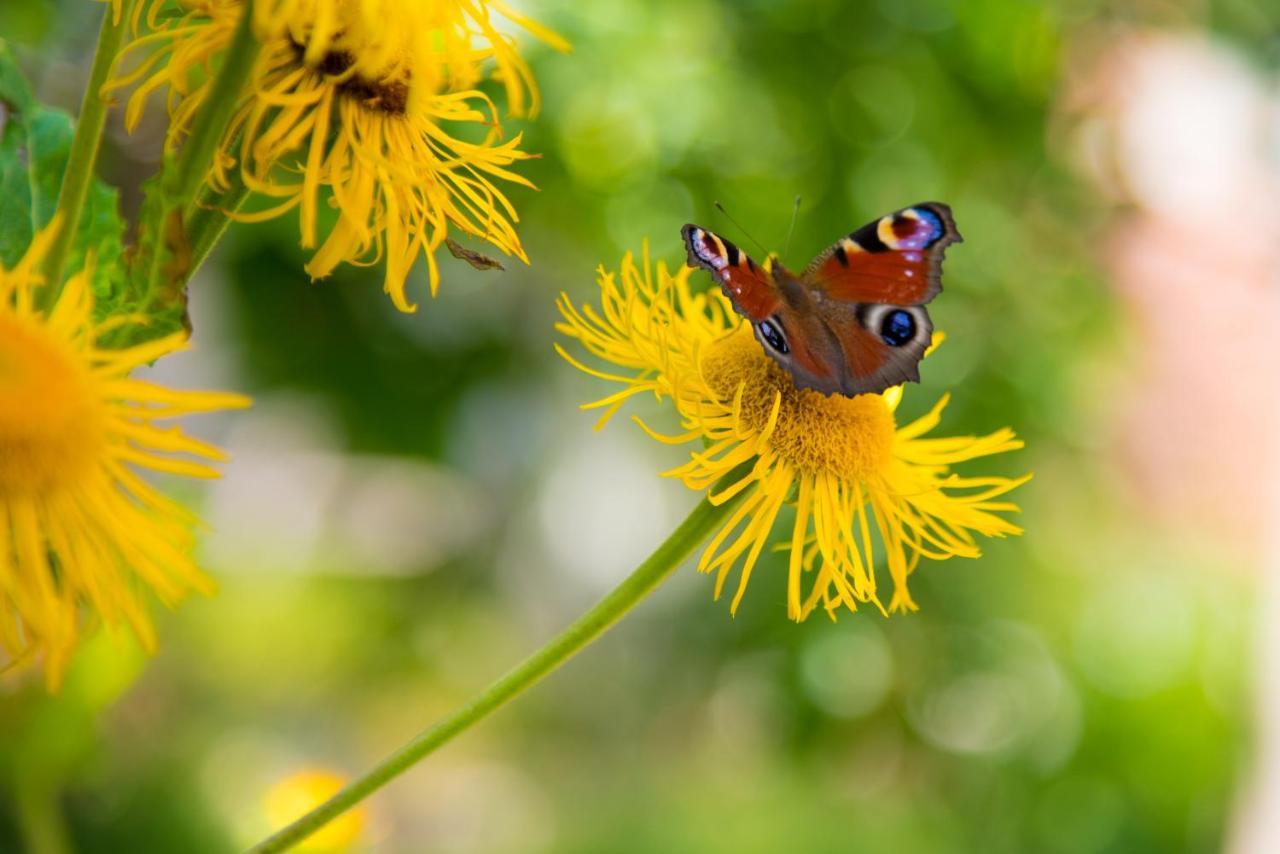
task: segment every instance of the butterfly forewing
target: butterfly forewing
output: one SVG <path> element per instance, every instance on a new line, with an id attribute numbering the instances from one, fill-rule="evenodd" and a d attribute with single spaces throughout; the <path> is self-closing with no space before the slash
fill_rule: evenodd
<path id="1" fill-rule="evenodd" d="M 688 253 L 689 266 L 707 269 L 721 285 L 738 312 L 754 322 L 764 321 L 777 310 L 780 298 L 774 281 L 768 272 L 757 264 L 734 244 L 721 236 L 693 224 L 686 224 L 681 231 Z"/>
<path id="2" fill-rule="evenodd" d="M 832 298 L 849 302 L 905 306 L 925 304 L 941 291 L 941 264 L 946 247 L 961 240 L 949 207 L 943 203 L 927 202 L 902 209 L 867 224 L 838 241 L 815 259 L 802 274 L 803 280 Z"/>

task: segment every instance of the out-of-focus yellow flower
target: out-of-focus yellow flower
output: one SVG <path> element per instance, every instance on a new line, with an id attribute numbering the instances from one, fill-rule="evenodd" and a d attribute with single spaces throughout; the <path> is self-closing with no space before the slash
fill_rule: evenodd
<path id="1" fill-rule="evenodd" d="M 558 48 L 568 48 L 559 36 L 496 1 L 472 0 L 264 0 L 254 5 L 254 31 L 262 46 L 248 86 L 227 131 L 210 181 L 219 189 L 241 179 L 257 199 L 233 215 L 243 221 L 262 221 L 299 208 L 302 246 L 316 250 L 306 268 L 313 279 L 327 276 L 340 263 L 386 263 L 384 288 L 401 311 L 415 308 L 405 294 L 405 279 L 419 254 L 426 257 L 433 296 L 440 280 L 434 254 L 453 227 L 528 262 L 515 230 L 518 214 L 497 183 L 531 184 L 508 167 L 531 156 L 520 149 L 520 135 L 505 141 L 493 100 L 476 88 L 489 75 L 502 82 L 509 111 L 516 116 L 536 113 L 539 99 L 530 70 L 496 20 L 504 17 Z M 135 127 L 150 92 L 166 88 L 171 121 L 167 141 L 172 148 L 185 136 L 213 87 L 208 71 L 229 43 L 245 7 L 244 0 L 180 0 L 181 15 L 173 15 L 170 0 L 150 0 L 145 17 L 151 33 L 134 41 L 129 51 L 153 50 L 136 68 L 110 85 L 117 87 L 141 80 L 126 109 L 126 125 Z M 337 208 L 338 220 L 321 235 L 321 201 Z"/>
<path id="2" fill-rule="evenodd" d="M 701 442 L 687 463 L 667 473 L 719 503 L 745 491 L 745 497 L 701 554 L 699 570 L 716 573 L 717 598 L 735 567 L 740 569 L 731 608 L 736 609 L 784 505 L 794 505 L 789 552 L 788 615 L 802 621 L 820 604 L 831 614 L 869 602 L 886 612 L 877 583 L 876 564 L 886 564 L 893 587 L 887 611 L 916 610 L 906 582 L 921 558 L 977 557 L 980 553 L 974 534 L 1001 537 L 1022 531 L 997 513 L 1017 512 L 1015 504 L 995 500 L 1031 478 L 961 477 L 950 472 L 952 464 L 1023 447 L 1008 428 L 983 437 L 924 438 L 938 425 L 946 396 L 926 415 L 902 427 L 894 423 L 903 388 L 851 398 L 798 389 L 787 372 L 765 354 L 747 326 L 720 293 L 694 293 L 690 288 L 688 266 L 672 275 L 662 262 L 653 270 L 646 250 L 641 266 L 626 254 L 619 275 L 600 267 L 601 306 L 576 308 L 563 293 L 557 305 L 564 319 L 556 328 L 620 370 L 603 371 L 587 366 L 557 345 L 562 356 L 586 373 L 620 385 L 621 390 L 583 407 L 603 409 L 600 427 L 633 395 L 648 393 L 673 403 L 685 432 L 669 437 L 639 423 L 653 438 L 669 443 Z M 708 490 L 747 463 L 750 470 L 716 492 Z"/>
<path id="3" fill-rule="evenodd" d="M 191 591 L 211 592 L 212 584 L 191 559 L 193 515 L 158 491 L 140 475 L 145 471 L 199 478 L 217 477 L 211 463 L 225 459 L 218 449 L 158 422 L 194 413 L 248 405 L 247 399 L 235 394 L 176 391 L 129 377 L 132 370 L 186 346 L 183 333 L 122 349 L 102 349 L 98 338 L 129 318 L 95 323 L 88 274 L 73 275 L 50 310 L 36 308 L 36 297 L 44 283 L 38 271 L 54 235 L 55 225 L 37 234 L 21 262 L 11 270 L 0 269 L 0 643 L 14 664 L 43 661 L 49 687 L 56 688 L 77 640 L 85 611 L 110 625 L 128 625 L 149 649 L 156 643 L 143 594 L 148 589 L 169 606 Z"/>
<path id="4" fill-rule="evenodd" d="M 327 769 L 308 769 L 294 773 L 275 784 L 268 792 L 265 799 L 265 810 L 272 828 L 284 827 L 327 800 L 339 791 L 348 782 L 342 775 Z M 297 846 L 297 851 L 318 852 L 337 852 L 349 850 L 359 839 L 368 820 L 364 806 L 357 806 L 329 822 Z"/>

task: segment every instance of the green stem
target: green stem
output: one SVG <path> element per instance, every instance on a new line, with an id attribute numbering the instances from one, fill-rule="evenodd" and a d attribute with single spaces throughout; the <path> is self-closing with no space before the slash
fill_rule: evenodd
<path id="1" fill-rule="evenodd" d="M 41 783 L 27 781 L 20 784 L 15 798 L 19 828 L 25 851 L 31 854 L 67 854 L 71 848 L 55 788 Z"/>
<path id="2" fill-rule="evenodd" d="M 171 204 L 185 206 L 195 195 L 207 176 L 232 116 L 240 101 L 240 96 L 251 74 L 260 46 L 253 32 L 253 0 L 246 0 L 233 38 L 202 109 L 198 111 L 189 136 L 183 144 L 168 197 Z"/>
<path id="3" fill-rule="evenodd" d="M 206 193 L 206 180 L 253 69 L 260 46 L 253 32 L 253 0 L 245 0 L 234 34 L 202 107 L 197 113 L 191 130 L 176 158 L 167 159 L 158 179 L 148 190 L 139 229 L 141 248 L 131 266 L 130 275 L 135 292 L 144 304 L 157 301 L 170 308 L 185 306 L 185 285 L 194 269 L 187 254 L 191 249 L 187 218 L 195 215 L 195 200 Z M 214 229 L 202 251 L 206 255 L 225 227 Z"/>
<path id="4" fill-rule="evenodd" d="M 200 193 L 187 220 L 187 232 L 192 251 L 191 265 L 187 275 L 188 279 L 193 277 L 217 243 L 225 233 L 231 222 L 229 214 L 239 209 L 250 194 L 236 172 L 231 187 L 221 193 Z"/>
<path id="5" fill-rule="evenodd" d="M 97 158 L 106 121 L 107 105 L 101 94 L 120 49 L 135 0 L 125 0 L 117 24 L 110 8 L 105 8 L 89 79 L 86 87 L 58 197 L 57 209 L 62 215 L 61 227 L 54 240 L 44 265 L 44 270 L 49 287 L 45 289 L 44 298 L 47 304 L 56 302 L 66 261 L 78 230 L 80 218 L 94 178 Z"/>
<path id="6" fill-rule="evenodd" d="M 670 575 L 699 544 L 723 522 L 745 492 L 717 506 L 703 499 L 660 547 L 613 590 L 555 638 L 459 708 L 422 733 L 324 803 L 251 849 L 251 854 L 269 854 L 291 848 L 525 690 L 534 685 L 603 633 Z"/>

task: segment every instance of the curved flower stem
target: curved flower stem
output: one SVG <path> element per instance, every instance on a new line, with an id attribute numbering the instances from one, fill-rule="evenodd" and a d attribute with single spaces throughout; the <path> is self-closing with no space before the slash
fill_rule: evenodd
<path id="1" fill-rule="evenodd" d="M 88 82 L 86 87 L 57 201 L 57 209 L 62 215 L 62 225 L 55 237 L 44 265 L 44 270 L 49 287 L 45 289 L 45 300 L 55 301 L 61 285 L 61 278 L 68 254 L 77 234 L 80 217 L 94 177 L 97 158 L 106 121 L 107 103 L 102 97 L 101 90 L 116 60 L 130 19 L 134 0 L 125 0 L 120 16 L 114 17 L 110 7 L 103 8 L 103 19 Z"/>
<path id="2" fill-rule="evenodd" d="M 324 803 L 249 850 L 253 854 L 268 854 L 287 850 L 298 843 L 488 715 L 556 669 L 621 618 L 672 573 L 695 548 L 727 517 L 742 495 L 715 506 L 704 498 L 660 547 L 613 590 L 555 638 L 459 708 L 422 733 Z"/>

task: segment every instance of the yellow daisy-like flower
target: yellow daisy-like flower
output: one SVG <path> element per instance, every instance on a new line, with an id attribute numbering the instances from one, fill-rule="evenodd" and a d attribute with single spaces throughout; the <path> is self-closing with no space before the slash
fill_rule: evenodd
<path id="1" fill-rule="evenodd" d="M 248 87 L 224 136 L 218 162 L 210 177 L 215 188 L 224 189 L 238 178 L 258 199 L 232 215 L 243 221 L 262 221 L 299 208 L 302 246 L 316 250 L 305 268 L 314 279 L 328 276 L 339 263 L 372 263 L 385 258 L 385 289 L 402 311 L 415 309 L 405 294 L 405 279 L 419 255 L 426 256 L 432 295 L 440 282 L 434 253 L 455 228 L 528 262 L 514 227 L 519 217 L 497 182 L 533 186 L 508 167 L 531 156 L 520 149 L 521 136 L 504 141 L 494 102 L 476 88 L 488 75 L 501 80 L 512 115 L 536 113 L 538 98 L 530 70 L 515 48 L 513 38 L 498 29 L 499 18 L 515 23 L 557 48 L 568 49 L 561 37 L 501 4 L 484 0 L 265 0 L 254 5 L 254 34 L 262 44 Z M 149 93 L 166 87 L 171 121 L 167 141 L 172 148 L 185 136 L 213 87 L 209 70 L 231 41 L 245 7 L 245 0 L 178 0 L 182 14 L 174 17 L 170 0 L 151 0 L 145 15 L 150 33 L 134 41 L 130 51 L 154 49 L 138 67 L 112 83 L 113 88 L 141 80 L 126 109 L 126 125 L 136 127 Z M 321 236 L 321 201 L 337 209 L 337 221 Z M 464 138 L 472 128 L 479 139 Z"/>
<path id="2" fill-rule="evenodd" d="M 719 504 L 745 491 L 746 495 L 702 553 L 698 569 L 715 573 L 717 598 L 736 566 L 739 574 L 731 609 L 738 607 L 754 567 L 786 505 L 794 506 L 789 548 L 788 615 L 803 620 L 820 604 L 831 614 L 869 601 L 885 612 L 877 583 L 876 564 L 886 565 L 893 587 L 887 611 L 916 610 L 906 582 L 921 558 L 978 557 L 976 535 L 1001 537 L 1022 532 L 999 514 L 1018 511 L 1014 504 L 995 500 L 1031 478 L 961 477 L 950 472 L 952 464 L 1023 447 L 1008 428 L 983 437 L 924 438 L 937 425 L 948 398 L 943 397 L 928 414 L 900 428 L 894 423 L 903 388 L 850 398 L 797 388 L 789 374 L 765 354 L 750 330 L 719 291 L 712 294 L 691 291 L 687 265 L 672 275 L 662 262 L 653 271 L 646 248 L 640 267 L 630 253 L 623 258 L 619 276 L 600 268 L 601 307 L 575 307 L 563 293 L 557 305 L 564 319 L 556 329 L 622 371 L 609 373 L 587 366 L 557 345 L 562 356 L 579 369 L 623 388 L 583 407 L 603 410 L 600 427 L 631 397 L 646 392 L 673 403 L 685 432 L 664 436 L 640 422 L 648 434 L 666 443 L 702 442 L 685 464 L 667 473 Z M 711 488 L 736 471 L 741 475 L 716 491 Z"/>
<path id="3" fill-rule="evenodd" d="M 192 591 L 211 592 L 212 585 L 191 560 L 193 515 L 155 489 L 140 474 L 145 471 L 199 478 L 217 477 L 211 463 L 225 458 L 217 448 L 157 423 L 188 414 L 248 405 L 247 399 L 235 394 L 175 391 L 130 377 L 131 370 L 186 346 L 182 333 L 124 349 L 101 349 L 99 338 L 129 319 L 94 323 L 88 275 L 73 275 L 49 310 L 38 308 L 36 298 L 44 282 L 38 270 L 55 234 L 52 226 L 36 236 L 21 262 L 9 271 L 0 266 L 0 644 L 15 665 L 43 658 L 48 685 L 57 687 L 80 631 L 82 610 L 98 615 L 107 625 L 128 625 L 149 649 L 156 643 L 142 593 L 149 588 L 167 606 Z"/>

